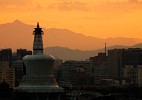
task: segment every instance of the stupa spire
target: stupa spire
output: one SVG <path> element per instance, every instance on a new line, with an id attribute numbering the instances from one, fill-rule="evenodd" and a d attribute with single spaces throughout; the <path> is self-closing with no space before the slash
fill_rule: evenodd
<path id="1" fill-rule="evenodd" d="M 37 22 L 37 28 L 41 27 L 39 26 L 39 22 Z"/>
<path id="2" fill-rule="evenodd" d="M 37 23 L 37 27 L 33 29 L 35 29 L 33 32 L 34 37 L 33 50 L 33 54 L 36 55 L 42 55 L 43 53 L 43 44 L 42 37 L 43 33 L 42 28 L 41 29 L 38 21 Z"/>

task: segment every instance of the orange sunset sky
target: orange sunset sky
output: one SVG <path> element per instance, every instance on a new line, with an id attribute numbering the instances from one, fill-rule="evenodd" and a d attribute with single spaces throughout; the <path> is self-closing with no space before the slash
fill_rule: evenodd
<path id="1" fill-rule="evenodd" d="M 82 33 L 89 36 L 93 36 L 102 38 L 113 37 L 122 37 L 141 38 L 142 40 L 142 0 L 0 0 L 0 22 L 1 24 L 5 23 L 12 22 L 17 19 L 27 24 L 31 24 L 34 25 L 38 20 L 40 23 L 41 27 L 50 28 L 55 28 L 68 29 L 75 32 Z"/>

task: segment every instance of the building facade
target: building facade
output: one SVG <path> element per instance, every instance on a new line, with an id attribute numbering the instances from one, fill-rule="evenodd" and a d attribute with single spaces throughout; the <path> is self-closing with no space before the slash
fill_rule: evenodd
<path id="1" fill-rule="evenodd" d="M 10 48 L 6 48 L 8 49 L 4 49 L 0 50 L 0 61 L 3 62 L 9 62 L 9 68 L 12 64 L 12 49 Z"/>
<path id="2" fill-rule="evenodd" d="M 138 65 L 142 65 L 142 49 L 140 48 L 130 48 L 128 49 L 116 49 L 108 50 L 108 56 L 107 60 L 108 66 L 109 78 L 118 78 L 122 77 L 123 79 L 123 76 L 121 74 L 121 69 L 125 67 L 125 65 L 131 65 L 136 67 Z"/>
<path id="3" fill-rule="evenodd" d="M 9 84 L 9 86 L 10 88 L 14 88 L 15 86 L 15 69 L 10 67 L 9 66 L 9 62 L 3 61 L 1 62 L 0 63 L 0 83 L 4 81 Z"/>
<path id="4" fill-rule="evenodd" d="M 32 51 L 25 49 L 17 49 L 17 60 L 22 60 L 23 57 L 27 55 L 32 55 Z"/>
<path id="5" fill-rule="evenodd" d="M 108 73 L 107 66 L 107 61 L 106 63 L 107 58 L 106 53 L 98 53 L 98 55 L 93 57 L 90 57 L 90 60 L 93 66 L 92 67 L 91 79 L 92 81 L 91 82 L 92 86 L 100 85 L 102 80 L 108 78 L 108 74 L 106 73 Z"/>
<path id="6" fill-rule="evenodd" d="M 90 83 L 91 79 L 90 81 L 91 73 L 91 66 L 92 66 L 90 62 L 91 61 L 66 61 L 61 65 L 59 66 L 60 76 L 61 77 L 59 81 L 62 82 L 62 84 L 66 85 L 64 83 L 71 84 L 73 86 L 86 86 L 88 85 L 89 87 Z"/>
<path id="7" fill-rule="evenodd" d="M 139 86 L 137 87 L 142 87 L 142 65 L 132 66 L 134 65 L 125 65 L 124 69 L 123 67 L 122 70 L 122 74 L 123 78 L 130 80 L 126 82 L 124 83 L 127 83 L 128 85 Z"/>

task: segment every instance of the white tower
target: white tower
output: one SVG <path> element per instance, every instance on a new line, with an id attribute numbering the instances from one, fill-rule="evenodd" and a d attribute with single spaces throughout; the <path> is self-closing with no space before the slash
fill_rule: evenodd
<path id="1" fill-rule="evenodd" d="M 43 33 L 42 28 L 41 29 L 38 22 L 37 24 L 37 28 L 35 28 L 35 30 L 33 32 L 34 38 L 33 49 L 33 53 L 34 55 L 43 54 L 43 44 L 42 37 Z"/>
<path id="2" fill-rule="evenodd" d="M 60 94 L 63 92 L 63 88 L 59 87 L 53 75 L 53 71 L 54 63 L 55 60 L 53 56 L 49 55 L 43 55 L 43 46 L 42 37 L 43 33 L 42 28 L 39 27 L 39 23 L 38 22 L 37 27 L 34 31 L 34 36 L 33 51 L 33 55 L 28 55 L 24 57 L 23 58 L 23 62 L 26 68 L 26 74 L 23 78 L 19 86 L 15 88 L 15 91 L 21 93 L 25 93 L 23 94 L 27 95 L 22 98 L 27 97 L 25 98 L 29 97 L 29 99 L 27 100 L 53 100 L 52 98 L 59 100 L 59 95 L 58 95 L 57 94 Z M 57 96 L 54 95 L 56 94 L 57 95 Z"/>

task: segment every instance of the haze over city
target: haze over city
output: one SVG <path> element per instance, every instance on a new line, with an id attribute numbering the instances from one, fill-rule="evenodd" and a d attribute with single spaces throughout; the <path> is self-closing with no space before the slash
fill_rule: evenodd
<path id="1" fill-rule="evenodd" d="M 0 0 L 0 2 L 1 10 L 0 8 L 1 16 L 0 23 L 3 24 L 7 23 L 12 22 L 17 19 L 27 24 L 34 25 L 38 21 L 39 21 L 41 26 L 47 28 L 69 29 L 70 30 L 74 32 L 81 33 L 86 35 L 100 38 L 117 37 L 137 38 L 141 38 L 142 36 L 142 27 L 141 29 L 142 23 L 142 19 L 141 21 L 142 15 L 142 0 L 51 0 L 19 0 Z"/>

